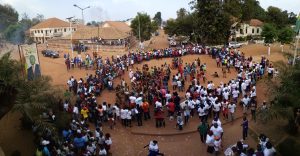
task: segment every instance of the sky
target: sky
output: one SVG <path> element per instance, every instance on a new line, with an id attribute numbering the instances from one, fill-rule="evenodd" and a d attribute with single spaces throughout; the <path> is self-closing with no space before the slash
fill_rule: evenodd
<path id="1" fill-rule="evenodd" d="M 96 21 L 115 20 L 125 20 L 131 18 L 135 16 L 137 12 L 147 12 L 152 18 L 156 12 L 160 11 L 164 20 L 171 18 L 176 18 L 176 11 L 181 8 L 185 8 L 190 11 L 190 7 L 188 3 L 192 0 L 0 0 L 0 4 L 9 4 L 13 6 L 20 14 L 27 13 L 29 17 L 33 17 L 38 14 L 42 14 L 46 18 L 57 17 L 61 19 L 65 19 L 68 17 L 74 16 L 77 18 L 81 19 L 81 10 L 72 5 L 76 4 L 82 8 L 89 6 L 91 8 L 84 10 L 84 17 L 86 22 L 94 20 Z M 297 14 L 300 12 L 300 0 L 259 0 L 262 7 L 266 9 L 270 5 L 278 7 L 284 10 L 292 11 Z"/>

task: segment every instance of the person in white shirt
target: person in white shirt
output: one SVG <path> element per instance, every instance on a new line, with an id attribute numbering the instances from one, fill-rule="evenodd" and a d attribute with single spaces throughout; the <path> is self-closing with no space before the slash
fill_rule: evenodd
<path id="1" fill-rule="evenodd" d="M 266 147 L 263 151 L 264 156 L 275 156 L 276 154 L 276 150 L 275 149 L 270 142 L 267 142 L 266 145 Z"/>
<path id="2" fill-rule="evenodd" d="M 206 138 L 207 152 L 211 154 L 214 152 L 214 136 L 212 131 L 209 131 Z"/>
<path id="3" fill-rule="evenodd" d="M 142 105 L 142 101 L 143 101 L 142 95 L 141 94 L 138 98 L 137 97 L 135 101 L 136 105 L 142 106 L 140 105 Z"/>
<path id="4" fill-rule="evenodd" d="M 228 105 L 229 112 L 230 114 L 230 118 L 232 122 L 234 120 L 234 116 L 236 105 L 237 104 L 231 103 Z"/>
<path id="5" fill-rule="evenodd" d="M 241 85 L 241 88 L 243 96 L 247 94 L 246 93 L 247 85 L 245 81 L 243 81 Z"/>
<path id="6" fill-rule="evenodd" d="M 212 119 L 212 124 L 213 126 L 216 122 L 220 128 L 222 125 L 222 124 L 219 118 L 218 117 L 214 117 L 213 121 Z"/>
<path id="7" fill-rule="evenodd" d="M 155 103 L 155 108 L 161 108 L 162 106 L 162 102 L 161 104 L 160 100 L 157 100 Z"/>
<path id="8" fill-rule="evenodd" d="M 206 119 L 206 113 L 208 110 L 206 105 L 202 104 L 200 104 L 200 108 L 199 106 L 198 111 L 199 119 L 201 119 L 201 122 L 206 122 L 207 117 Z"/>
<path id="9" fill-rule="evenodd" d="M 150 141 L 149 145 L 144 146 L 144 148 L 148 147 L 149 153 L 148 155 L 151 156 L 164 155 L 161 153 L 159 153 L 158 141 L 154 140 Z"/>
<path id="10" fill-rule="evenodd" d="M 225 100 L 229 100 L 229 96 L 230 94 L 226 88 L 224 93 L 223 91 L 223 97 Z"/>
<path id="11" fill-rule="evenodd" d="M 221 150 L 221 138 L 217 137 L 215 137 L 214 144 L 214 151 L 215 155 L 218 155 L 220 150 Z"/>
<path id="12" fill-rule="evenodd" d="M 236 89 L 235 88 L 232 92 L 233 101 L 236 103 L 237 103 L 237 100 L 239 96 L 239 91 Z"/>
<path id="13" fill-rule="evenodd" d="M 125 109 L 122 108 L 120 111 L 120 117 L 123 125 L 126 126 L 126 115 L 127 111 L 126 113 Z"/>
<path id="14" fill-rule="evenodd" d="M 183 89 L 182 84 L 180 79 L 177 80 L 177 85 L 179 92 L 182 91 L 183 91 Z"/>
<path id="15" fill-rule="evenodd" d="M 221 103 L 217 100 L 214 104 L 213 102 L 213 113 L 214 117 L 219 117 L 219 115 L 221 107 Z"/>
<path id="16" fill-rule="evenodd" d="M 79 114 L 79 110 L 77 106 L 75 105 L 73 108 L 73 115 L 74 119 L 78 119 Z"/>
<path id="17" fill-rule="evenodd" d="M 214 124 L 210 129 L 213 133 L 213 134 L 215 137 L 222 138 L 223 134 L 223 130 L 221 126 L 218 125 L 218 123 L 214 123 Z"/>
<path id="18" fill-rule="evenodd" d="M 132 92 L 132 95 L 129 97 L 130 105 L 131 108 L 134 108 L 136 103 L 134 102 L 136 102 L 136 98 Z"/>
<path id="19" fill-rule="evenodd" d="M 100 145 L 99 154 L 99 156 L 107 156 L 107 152 L 103 145 Z"/>
<path id="20" fill-rule="evenodd" d="M 130 110 L 126 109 L 125 108 L 126 116 L 126 126 L 131 127 L 131 126 L 132 112 Z"/>
<path id="21" fill-rule="evenodd" d="M 241 101 L 243 105 L 243 113 L 247 113 L 247 111 L 249 107 L 250 101 L 250 99 L 246 94 L 243 99 Z"/>

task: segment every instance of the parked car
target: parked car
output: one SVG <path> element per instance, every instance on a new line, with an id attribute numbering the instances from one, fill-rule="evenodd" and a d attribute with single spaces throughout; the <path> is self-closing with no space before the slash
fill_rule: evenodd
<path id="1" fill-rule="evenodd" d="M 237 42 L 229 42 L 228 47 L 231 48 L 241 48 L 242 46 L 242 44 Z"/>
<path id="2" fill-rule="evenodd" d="M 59 58 L 59 53 L 55 51 L 49 50 L 43 50 L 42 52 L 43 56 L 48 57 L 55 58 Z"/>

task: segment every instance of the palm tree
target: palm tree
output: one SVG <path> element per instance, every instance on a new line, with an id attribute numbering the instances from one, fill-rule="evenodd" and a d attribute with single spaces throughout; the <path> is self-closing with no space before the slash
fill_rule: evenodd
<path id="1" fill-rule="evenodd" d="M 63 94 L 61 90 L 53 87 L 50 83 L 51 78 L 46 76 L 42 76 L 38 78 L 31 81 L 26 81 L 19 86 L 17 95 L 15 103 L 12 110 L 20 112 L 22 114 L 22 118 L 30 124 L 31 122 L 35 126 L 43 131 L 47 129 L 55 130 L 55 122 L 49 122 L 49 118 L 43 117 L 43 114 L 47 114 L 51 111 L 57 111 L 57 107 L 58 105 L 59 99 L 62 99 Z"/>

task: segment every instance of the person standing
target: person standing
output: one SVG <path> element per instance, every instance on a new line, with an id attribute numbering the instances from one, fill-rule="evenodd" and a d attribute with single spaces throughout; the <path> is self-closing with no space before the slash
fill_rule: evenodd
<path id="1" fill-rule="evenodd" d="M 234 114 L 236 106 L 236 104 L 232 103 L 231 102 L 228 106 L 228 107 L 230 114 L 230 120 L 233 121 L 234 119 Z"/>
<path id="2" fill-rule="evenodd" d="M 208 123 L 206 122 L 202 122 L 198 127 L 197 129 L 200 135 L 201 142 L 204 143 L 205 143 L 207 135 L 207 134 L 209 127 Z"/>
<path id="3" fill-rule="evenodd" d="M 251 103 L 251 108 L 250 106 L 251 111 L 252 121 L 253 119 L 255 123 L 256 121 L 256 115 L 257 103 L 254 99 Z"/>
<path id="4" fill-rule="evenodd" d="M 246 117 L 243 117 L 243 121 L 241 125 L 243 128 L 242 132 L 243 140 L 246 140 L 248 133 L 248 121 Z"/>

